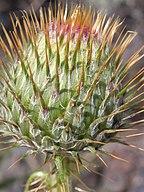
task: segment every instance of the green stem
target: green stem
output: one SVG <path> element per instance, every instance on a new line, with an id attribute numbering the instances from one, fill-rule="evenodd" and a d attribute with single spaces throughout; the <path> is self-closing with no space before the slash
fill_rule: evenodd
<path id="1" fill-rule="evenodd" d="M 60 192 L 58 191 L 65 192 L 72 192 L 72 185 L 70 173 L 69 168 L 70 170 L 70 164 L 69 159 L 65 158 L 64 159 L 60 156 L 57 156 L 56 159 L 56 165 L 59 172 L 57 180 L 57 182 L 60 182 L 61 186 L 61 190 L 57 191 Z"/>
<path id="2" fill-rule="evenodd" d="M 69 170 L 69 165 L 67 162 L 64 166 L 65 172 L 65 178 L 64 182 L 65 186 L 65 191 L 68 192 L 72 192 L 72 182 Z"/>
<path id="3" fill-rule="evenodd" d="M 65 173 L 65 182 L 64 180 L 65 188 L 65 192 L 72 192 L 73 191 L 72 188 L 72 182 L 71 177 L 69 171 L 69 166 L 68 166 L 64 168 L 66 169 L 65 170 L 69 173 Z"/>

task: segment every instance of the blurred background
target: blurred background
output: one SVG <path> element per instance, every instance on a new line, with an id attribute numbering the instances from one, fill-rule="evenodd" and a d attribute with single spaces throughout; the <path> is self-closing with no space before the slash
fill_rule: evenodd
<path id="1" fill-rule="evenodd" d="M 102 164 L 93 156 L 87 155 L 87 158 L 92 161 L 99 167 L 94 169 L 105 176 L 101 176 L 98 174 L 96 174 L 85 172 L 82 173 L 82 180 L 91 188 L 96 189 L 97 192 L 144 192 L 144 152 L 134 149 L 129 148 L 118 144 L 110 144 L 106 146 L 108 151 L 113 153 L 127 160 L 130 163 L 123 162 L 119 160 L 105 156 L 104 158 L 108 165 L 108 169 Z M 87 5 L 85 6 L 91 5 L 97 10 L 103 10 L 109 15 L 115 14 L 115 16 L 119 16 L 122 20 L 125 18 L 124 24 L 127 26 L 127 30 L 133 30 L 139 32 L 135 40 L 128 49 L 125 55 L 126 58 L 130 56 L 137 49 L 144 44 L 144 0 L 81 0 L 80 3 Z M 40 167 L 43 161 L 43 157 L 38 157 L 34 160 L 33 157 L 29 157 L 25 160 L 23 160 L 18 163 L 10 169 L 7 168 L 12 164 L 22 155 L 24 151 L 16 149 L 17 150 L 4 151 L 0 151 L 0 192 L 24 192 L 24 185 L 29 175 L 35 170 Z M 0 20 L 5 26 L 7 30 L 11 30 L 11 24 L 9 16 L 9 13 L 15 12 L 17 16 L 20 16 L 20 10 L 24 10 L 28 11 L 31 7 L 32 4 L 34 8 L 37 12 L 40 6 L 49 6 L 49 0 L 0 0 Z M 144 140 L 143 135 L 134 139 L 130 142 L 140 147 L 144 147 Z M 137 68 L 132 69 L 131 74 L 140 68 L 144 66 L 144 60 L 141 60 Z M 144 131 L 144 126 L 135 127 L 141 132 Z M 79 182 L 75 180 L 74 183 L 78 186 L 83 187 L 82 185 L 80 186 Z M 57 3 L 57 0 L 51 0 L 52 4 Z M 75 2 L 79 2 L 78 0 L 69 1 L 67 3 Z M 4 57 L 2 53 L 0 49 L 0 57 Z M 0 27 L 0 35 L 3 36 L 2 31 Z M 43 170 L 47 168 L 44 166 Z"/>

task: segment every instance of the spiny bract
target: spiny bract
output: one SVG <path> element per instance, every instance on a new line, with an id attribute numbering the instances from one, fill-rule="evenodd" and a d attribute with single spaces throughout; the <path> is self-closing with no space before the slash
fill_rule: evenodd
<path id="1" fill-rule="evenodd" d="M 105 14 L 101 13 L 96 13 L 90 9 L 87 9 L 79 6 L 73 7 L 68 14 L 67 7 L 59 6 L 55 14 L 50 6 L 48 9 L 40 9 L 40 22 L 33 10 L 28 13 L 24 12 L 22 22 L 15 16 L 11 18 L 13 26 L 13 31 L 8 33 L 2 24 L 2 27 L 7 40 L 7 46 L 1 36 L 0 42 L 1 46 L 7 57 L 7 61 L 5 64 L 1 59 L 1 68 L 0 75 L 1 79 L 0 90 L 0 130 L 3 137 L 12 136 L 11 145 L 7 148 L 16 147 L 28 147 L 28 151 L 24 156 L 29 154 L 42 152 L 48 154 L 54 158 L 55 156 L 68 157 L 72 160 L 73 158 L 81 163 L 79 155 L 79 152 L 86 150 L 93 152 L 99 150 L 105 153 L 101 146 L 112 141 L 125 143 L 114 136 L 118 132 L 127 130 L 132 126 L 129 124 L 125 125 L 125 120 L 137 114 L 143 112 L 143 103 L 142 94 L 140 91 L 142 87 L 144 68 L 140 69 L 130 80 L 125 79 L 131 67 L 143 57 L 138 55 L 144 47 L 141 48 L 124 63 L 122 57 L 126 49 L 137 34 L 134 32 L 125 32 L 125 29 L 119 30 L 123 22 L 119 22 L 119 18 L 111 17 L 107 19 Z M 137 124 L 144 120 L 139 120 Z"/>

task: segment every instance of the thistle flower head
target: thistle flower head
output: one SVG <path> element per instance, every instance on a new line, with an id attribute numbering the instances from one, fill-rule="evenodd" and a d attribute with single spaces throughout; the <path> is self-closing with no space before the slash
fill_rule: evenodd
<path id="1" fill-rule="evenodd" d="M 87 150 L 93 153 L 99 151 L 105 153 L 101 146 L 112 141 L 124 143 L 115 136 L 117 132 L 125 131 L 132 126 L 126 120 L 135 115 L 143 112 L 143 103 L 142 94 L 140 91 L 142 87 L 144 68 L 140 69 L 130 80 L 125 79 L 131 67 L 135 65 L 142 57 L 139 54 L 143 48 L 141 48 L 137 51 L 124 63 L 122 57 L 127 48 L 136 35 L 136 32 L 125 32 L 125 29 L 120 29 L 123 22 L 119 22 L 119 18 L 110 17 L 108 19 L 104 13 L 96 13 L 90 9 L 87 9 L 79 6 L 73 7 L 68 14 L 67 7 L 59 6 L 57 12 L 53 13 L 52 8 L 44 9 L 40 9 L 39 20 L 33 10 L 28 13 L 22 12 L 23 18 L 21 22 L 15 15 L 11 17 L 13 28 L 13 32 L 7 32 L 3 25 L 2 26 L 7 42 L 0 38 L 0 44 L 6 56 L 8 65 L 1 60 L 1 68 L 0 75 L 1 79 L 0 86 L 0 130 L 3 137 L 12 136 L 10 147 L 28 147 L 27 154 L 36 153 L 44 153 L 54 159 L 58 157 L 59 159 L 68 158 L 69 160 L 78 162 L 82 165 L 79 154 L 83 151 Z M 57 168 L 59 168 L 57 161 L 55 159 Z M 136 123 L 142 122 L 142 120 Z"/>

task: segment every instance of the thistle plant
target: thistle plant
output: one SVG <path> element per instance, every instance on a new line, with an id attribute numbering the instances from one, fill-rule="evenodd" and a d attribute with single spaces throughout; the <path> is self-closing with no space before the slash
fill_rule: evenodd
<path id="1" fill-rule="evenodd" d="M 20 160 L 32 154 L 45 154 L 45 160 L 44 164 L 49 163 L 51 166 L 50 173 L 42 172 L 37 172 L 32 175 L 27 183 L 25 191 L 30 191 L 30 185 L 33 180 L 38 179 L 43 181 L 40 186 L 41 190 L 56 192 L 64 191 L 67 192 L 72 191 L 70 176 L 80 172 L 80 167 L 89 170 L 81 158 L 85 150 L 94 154 L 105 164 L 106 164 L 100 155 L 100 153 L 115 157 L 114 155 L 104 150 L 103 146 L 111 142 L 121 143 L 132 147 L 136 147 L 125 142 L 124 137 L 118 137 L 117 133 L 133 130 L 133 125 L 142 123 L 144 119 L 140 119 L 134 122 L 129 122 L 130 118 L 144 112 L 144 101 L 142 92 L 144 68 L 142 68 L 129 79 L 126 78 L 131 68 L 144 56 L 140 54 L 143 47 L 136 51 L 127 61 L 123 62 L 123 55 L 131 42 L 136 37 L 136 32 L 128 31 L 122 27 L 123 22 L 113 16 L 109 18 L 101 12 L 97 13 L 90 8 L 86 8 L 78 5 L 72 7 L 68 13 L 68 7 L 59 5 L 55 13 L 50 5 L 47 9 L 40 9 L 39 16 L 39 20 L 33 9 L 28 12 L 22 11 L 22 21 L 14 14 L 11 19 L 14 30 L 8 33 L 2 23 L 1 25 L 7 42 L 0 38 L 0 43 L 6 57 L 6 61 L 0 60 L 0 130 L 2 139 L 1 143 L 6 144 L 1 150 L 18 147 L 27 147 L 27 152 L 18 160 Z"/>

